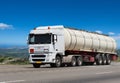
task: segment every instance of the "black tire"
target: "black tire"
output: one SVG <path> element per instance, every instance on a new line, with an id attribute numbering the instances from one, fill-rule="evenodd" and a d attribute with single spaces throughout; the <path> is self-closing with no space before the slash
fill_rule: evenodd
<path id="1" fill-rule="evenodd" d="M 62 62 L 60 57 L 58 56 L 56 56 L 55 63 L 51 63 L 51 65 L 50 63 L 51 67 L 60 67 L 61 66 L 61 62 Z"/>
<path id="2" fill-rule="evenodd" d="M 102 57 L 99 53 L 96 57 L 96 64 L 98 65 L 102 65 L 102 60 L 103 62 Z"/>
<path id="3" fill-rule="evenodd" d="M 111 59 L 109 54 L 106 55 L 107 62 L 106 60 L 106 65 L 110 65 L 111 63 Z"/>
<path id="4" fill-rule="evenodd" d="M 83 63 L 82 56 L 78 56 L 80 57 L 77 57 L 76 65 L 79 66 L 81 66 Z"/>
<path id="5" fill-rule="evenodd" d="M 72 67 L 76 66 L 76 58 L 73 56 L 71 60 L 70 66 L 74 66 Z"/>
<path id="6" fill-rule="evenodd" d="M 106 65 L 107 61 L 106 55 L 104 54 L 102 54 L 102 65 Z"/>
<path id="7" fill-rule="evenodd" d="M 82 66 L 83 65 L 84 66 L 88 65 L 87 62 L 83 62 Z"/>
<path id="8" fill-rule="evenodd" d="M 52 67 L 56 67 L 55 64 L 56 63 L 51 63 L 50 66 Z"/>
<path id="9" fill-rule="evenodd" d="M 94 62 L 84 62 L 83 65 L 94 65 Z"/>
<path id="10" fill-rule="evenodd" d="M 94 65 L 94 62 L 88 62 L 88 65 Z"/>
<path id="11" fill-rule="evenodd" d="M 33 66 L 35 68 L 40 68 L 40 64 L 38 64 L 34 63 Z"/>
<path id="12" fill-rule="evenodd" d="M 65 67 L 67 65 L 63 63 L 62 62 L 61 67 Z"/>

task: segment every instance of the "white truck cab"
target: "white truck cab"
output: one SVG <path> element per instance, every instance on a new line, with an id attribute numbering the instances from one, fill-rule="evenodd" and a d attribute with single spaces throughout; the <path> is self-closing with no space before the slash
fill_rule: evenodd
<path id="1" fill-rule="evenodd" d="M 32 63 L 34 67 L 38 67 L 42 64 L 48 64 L 46 63 L 53 65 L 55 63 L 56 55 L 64 55 L 65 50 L 64 47 L 65 46 L 64 43 L 64 32 L 63 34 L 64 30 L 63 32 L 64 27 L 62 26 L 47 26 L 41 27 L 43 26 L 39 27 L 38 27 L 33 30 L 31 30 L 29 36 L 28 40 L 29 46 L 29 51 L 30 55 L 29 59 L 30 63 Z"/>

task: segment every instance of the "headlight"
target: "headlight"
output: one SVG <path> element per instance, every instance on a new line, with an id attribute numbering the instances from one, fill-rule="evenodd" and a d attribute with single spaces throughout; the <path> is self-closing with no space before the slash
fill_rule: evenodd
<path id="1" fill-rule="evenodd" d="M 49 52 L 49 49 L 44 49 L 44 52 Z"/>
<path id="2" fill-rule="evenodd" d="M 30 49 L 29 51 L 31 54 L 34 53 L 34 49 Z"/>

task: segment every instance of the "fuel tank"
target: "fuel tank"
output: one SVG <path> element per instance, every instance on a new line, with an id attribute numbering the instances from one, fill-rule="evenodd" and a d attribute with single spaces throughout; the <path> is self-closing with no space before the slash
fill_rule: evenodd
<path id="1" fill-rule="evenodd" d="M 94 33 L 86 31 L 81 30 L 77 30 L 66 28 L 64 28 L 64 34 L 65 38 L 64 36 L 65 44 L 65 50 L 80 51 L 92 51 L 106 53 L 110 53 L 114 54 L 115 52 L 116 47 L 116 43 L 114 39 L 111 37 L 104 35 L 96 33 Z"/>

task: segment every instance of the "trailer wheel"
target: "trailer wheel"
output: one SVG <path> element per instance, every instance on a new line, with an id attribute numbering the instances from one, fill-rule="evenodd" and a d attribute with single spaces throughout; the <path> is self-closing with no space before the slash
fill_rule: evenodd
<path id="1" fill-rule="evenodd" d="M 71 60 L 70 66 L 76 66 L 76 58 L 73 56 Z"/>
<path id="2" fill-rule="evenodd" d="M 107 59 L 106 64 L 106 65 L 110 65 L 111 63 L 110 55 L 108 53 L 106 56 L 106 61 Z"/>
<path id="3" fill-rule="evenodd" d="M 76 65 L 79 66 L 81 66 L 83 62 L 82 57 L 82 56 L 78 57 L 77 58 Z"/>
<path id="4" fill-rule="evenodd" d="M 96 57 L 96 63 L 97 65 L 101 65 L 102 63 L 102 57 L 99 53 Z"/>
<path id="5" fill-rule="evenodd" d="M 34 63 L 33 66 L 35 68 L 40 68 L 40 64 L 38 64 Z"/>
<path id="6" fill-rule="evenodd" d="M 51 63 L 51 65 L 50 63 L 51 67 L 60 67 L 61 65 L 61 60 L 60 56 L 56 56 L 55 63 Z"/>
<path id="7" fill-rule="evenodd" d="M 107 60 L 106 55 L 102 54 L 102 65 L 106 65 Z"/>

